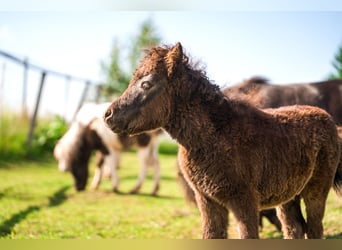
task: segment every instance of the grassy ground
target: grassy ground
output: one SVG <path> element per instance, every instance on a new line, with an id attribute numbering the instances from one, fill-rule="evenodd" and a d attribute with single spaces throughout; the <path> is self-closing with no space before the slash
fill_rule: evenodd
<path id="1" fill-rule="evenodd" d="M 0 238 L 7 239 L 64 239 L 68 238 L 87 239 L 100 239 L 104 238 L 117 239 L 164 239 L 201 238 L 201 227 L 199 214 L 196 208 L 186 203 L 183 198 L 182 191 L 176 180 L 175 155 L 161 155 L 162 176 L 160 193 L 159 197 L 149 197 L 152 187 L 152 174 L 144 184 L 141 195 L 130 195 L 126 194 L 134 184 L 138 170 L 138 161 L 135 153 L 125 153 L 119 172 L 121 180 L 120 188 L 123 194 L 115 194 L 110 191 L 110 180 L 104 180 L 98 191 L 75 192 L 71 175 L 58 172 L 56 162 L 52 159 L 39 162 L 24 162 L 0 163 Z M 342 201 L 332 192 L 329 197 L 325 219 L 325 238 L 342 238 L 341 230 L 342 226 Z M 261 234 L 261 238 L 278 238 L 282 235 L 275 231 L 274 227 L 266 222 Z M 237 238 L 234 220 L 231 215 L 229 233 L 231 238 Z"/>

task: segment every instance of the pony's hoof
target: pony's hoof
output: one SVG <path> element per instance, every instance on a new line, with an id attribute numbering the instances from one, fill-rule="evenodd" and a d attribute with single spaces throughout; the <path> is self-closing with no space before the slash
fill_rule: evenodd
<path id="1" fill-rule="evenodd" d="M 138 190 L 134 189 L 129 192 L 131 194 L 137 194 L 138 192 Z"/>

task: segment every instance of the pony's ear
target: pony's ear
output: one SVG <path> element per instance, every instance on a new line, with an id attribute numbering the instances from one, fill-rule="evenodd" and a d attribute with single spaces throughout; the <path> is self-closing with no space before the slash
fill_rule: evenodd
<path id="1" fill-rule="evenodd" d="M 182 46 L 179 42 L 171 48 L 168 52 L 165 59 L 167 68 L 167 73 L 169 77 L 172 75 L 176 67 L 182 60 L 183 56 L 183 51 Z"/>

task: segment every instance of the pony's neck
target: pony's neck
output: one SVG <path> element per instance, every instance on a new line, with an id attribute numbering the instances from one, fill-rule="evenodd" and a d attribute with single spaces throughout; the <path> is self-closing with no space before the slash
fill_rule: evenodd
<path id="1" fill-rule="evenodd" d="M 169 134 L 182 145 L 187 148 L 192 147 L 196 145 L 200 146 L 204 143 L 211 143 L 207 141 L 212 140 L 213 136 L 217 131 L 217 125 L 214 118 L 225 113 L 218 114 L 223 110 L 227 103 L 223 94 L 217 86 L 212 84 L 205 78 L 199 78 L 194 82 L 190 76 L 187 81 L 181 79 L 180 89 L 177 96 L 175 97 L 174 108 L 169 122 L 165 127 Z"/>

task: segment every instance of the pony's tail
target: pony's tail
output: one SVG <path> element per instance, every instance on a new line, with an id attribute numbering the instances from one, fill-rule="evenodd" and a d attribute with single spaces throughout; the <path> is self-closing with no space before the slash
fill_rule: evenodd
<path id="1" fill-rule="evenodd" d="M 338 196 L 342 197 L 342 159 L 341 159 L 338 166 L 335 176 L 334 181 L 334 185 L 333 187 L 335 191 Z"/>

